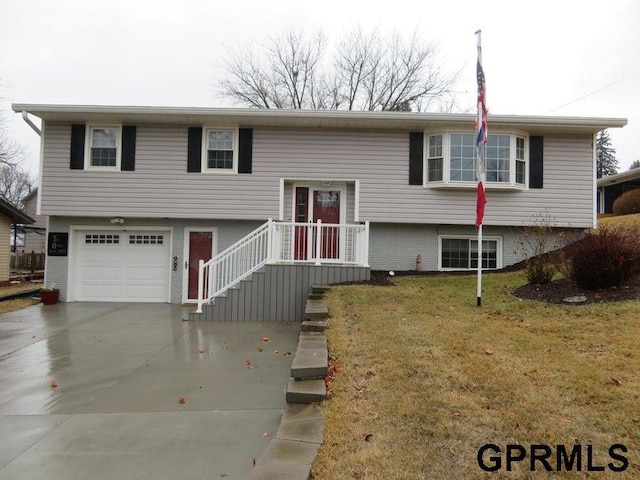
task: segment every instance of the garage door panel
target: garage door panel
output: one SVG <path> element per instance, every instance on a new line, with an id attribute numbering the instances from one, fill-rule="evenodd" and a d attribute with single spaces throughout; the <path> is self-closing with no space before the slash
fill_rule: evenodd
<path id="1" fill-rule="evenodd" d="M 169 290 L 169 237 L 167 232 L 78 232 L 76 259 L 76 299 L 88 301 L 116 301 L 167 302 Z"/>

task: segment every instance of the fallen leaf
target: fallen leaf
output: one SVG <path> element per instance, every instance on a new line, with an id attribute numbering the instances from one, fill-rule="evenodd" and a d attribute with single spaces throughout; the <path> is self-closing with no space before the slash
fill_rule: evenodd
<path id="1" fill-rule="evenodd" d="M 285 352 L 284 351 L 283 356 L 287 356 L 291 355 L 291 352 L 287 352 L 289 351 Z"/>
<path id="2" fill-rule="evenodd" d="M 179 404 L 183 404 L 187 401 L 186 400 L 184 397 L 180 396 L 179 395 L 178 400 Z"/>
<path id="3" fill-rule="evenodd" d="M 268 437 L 272 435 L 272 433 L 270 432 L 264 432 L 262 436 L 264 437 Z"/>
<path id="4" fill-rule="evenodd" d="M 262 336 L 261 339 L 264 342 L 270 342 L 270 340 L 268 336 Z"/>
<path id="5" fill-rule="evenodd" d="M 190 320 L 187 318 L 182 318 L 182 322 L 187 322 Z"/>
<path id="6" fill-rule="evenodd" d="M 493 355 L 494 353 L 495 352 L 489 349 L 485 349 L 484 352 L 487 355 Z"/>
<path id="7" fill-rule="evenodd" d="M 612 383 L 618 386 L 622 386 L 622 381 L 619 380 L 612 377 L 611 376 Z"/>
<path id="8" fill-rule="evenodd" d="M 640 423 L 640 418 L 632 418 L 632 422 L 636 423 Z"/>
<path id="9" fill-rule="evenodd" d="M 245 365 L 247 366 L 251 365 L 251 361 L 247 359 L 246 361 L 245 359 Z"/>
<path id="10" fill-rule="evenodd" d="M 58 385 L 55 379 L 53 378 L 52 377 L 50 381 L 50 385 L 52 388 L 56 388 Z"/>
<path id="11" fill-rule="evenodd" d="M 35 334 L 33 337 L 32 335 L 32 338 L 36 338 Z"/>
<path id="12" fill-rule="evenodd" d="M 228 345 L 224 344 L 223 346 L 223 350 L 227 350 L 228 349 Z"/>
<path id="13" fill-rule="evenodd" d="M 370 439 L 371 439 L 373 435 L 372 433 L 369 433 L 365 435 L 365 441 L 370 441 Z"/>
<path id="14" fill-rule="evenodd" d="M 279 350 L 275 349 L 277 350 L 274 350 L 274 353 L 277 353 L 275 354 L 279 353 Z"/>
<path id="15" fill-rule="evenodd" d="M 255 468 L 256 464 L 256 460 L 257 459 L 253 458 L 253 465 Z"/>
<path id="16" fill-rule="evenodd" d="M 204 353 L 205 350 L 202 348 L 200 350 L 199 348 L 199 353 Z"/>
<path id="17" fill-rule="evenodd" d="M 257 346 L 256 351 L 260 353 L 263 352 L 263 348 L 259 347 L 258 348 Z"/>

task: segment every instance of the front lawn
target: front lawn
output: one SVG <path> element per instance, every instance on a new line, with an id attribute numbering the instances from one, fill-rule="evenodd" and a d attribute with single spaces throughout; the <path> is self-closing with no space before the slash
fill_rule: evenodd
<path id="1" fill-rule="evenodd" d="M 531 473 L 529 451 L 532 444 L 547 445 L 553 449 L 548 464 L 557 469 L 557 445 L 564 445 L 570 454 L 575 445 L 581 445 L 582 478 L 640 479 L 640 301 L 572 306 L 552 305 L 513 297 L 509 291 L 525 282 L 522 272 L 484 275 L 483 307 L 475 307 L 475 276 L 394 277 L 395 287 L 356 285 L 333 287 L 328 296 L 331 323 L 327 333 L 337 372 L 331 385 L 333 398 L 323 403 L 325 418 L 325 438 L 312 471 L 314 480 L 355 479 L 384 479 L 575 478 L 576 461 L 572 473 L 546 473 L 543 462 L 535 463 L 536 471 Z M 479 448 L 492 442 L 504 451 L 508 443 L 521 445 L 528 451 L 526 461 L 515 462 L 507 473 L 503 452 L 501 469 L 489 474 L 479 467 L 477 457 Z M 629 467 L 616 474 L 607 465 L 620 468 L 623 462 L 610 456 L 609 449 L 613 444 L 623 444 L 629 452 L 613 451 L 628 458 Z M 492 453 L 488 451 L 483 460 L 490 467 Z M 588 467 L 605 467 L 604 471 L 587 472 Z"/>

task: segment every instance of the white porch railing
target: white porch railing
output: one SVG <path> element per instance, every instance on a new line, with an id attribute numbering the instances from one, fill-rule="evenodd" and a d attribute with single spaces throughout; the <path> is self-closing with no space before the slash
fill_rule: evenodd
<path id="1" fill-rule="evenodd" d="M 315 223 L 278 222 L 270 220 L 208 261 L 199 261 L 198 284 L 198 313 L 202 313 L 202 306 L 232 287 L 267 263 L 312 263 L 316 265 L 331 264 L 357 265 L 368 267 L 369 221 L 362 224 L 324 224 L 319 221 Z"/>

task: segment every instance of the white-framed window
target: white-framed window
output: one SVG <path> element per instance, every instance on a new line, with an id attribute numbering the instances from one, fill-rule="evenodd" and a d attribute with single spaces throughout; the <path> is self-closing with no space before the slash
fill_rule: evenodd
<path id="1" fill-rule="evenodd" d="M 478 243 L 477 238 L 455 235 L 444 235 L 439 237 L 439 242 L 438 246 L 439 256 L 438 262 L 439 270 L 473 270 L 478 268 Z M 482 251 L 482 268 L 489 270 L 502 268 L 502 237 L 485 237 L 482 242 L 483 246 Z"/>
<path id="2" fill-rule="evenodd" d="M 425 186 L 436 186 L 467 187 L 474 186 L 477 181 L 476 170 L 477 166 L 476 139 L 475 133 L 461 132 L 426 133 L 425 172 Z M 516 133 L 505 132 L 490 134 L 485 149 L 485 168 L 487 188 L 513 187 L 519 189 L 526 189 L 527 182 L 526 167 L 528 160 L 527 146 L 528 136 Z"/>
<path id="3" fill-rule="evenodd" d="M 526 185 L 526 170 L 525 147 L 525 139 L 522 137 L 516 137 L 515 178 L 515 183 L 519 185 Z"/>
<path id="4" fill-rule="evenodd" d="M 202 172 L 229 173 L 237 173 L 238 151 L 238 128 L 207 127 L 203 129 Z"/>
<path id="5" fill-rule="evenodd" d="M 85 159 L 85 169 L 106 170 L 120 170 L 121 154 L 121 126 L 117 125 L 87 125 L 87 133 Z"/>
<path id="6" fill-rule="evenodd" d="M 428 138 L 427 163 L 427 182 L 441 182 L 443 179 L 444 167 L 443 158 L 443 135 L 430 135 Z"/>

